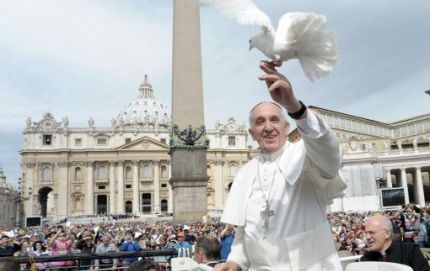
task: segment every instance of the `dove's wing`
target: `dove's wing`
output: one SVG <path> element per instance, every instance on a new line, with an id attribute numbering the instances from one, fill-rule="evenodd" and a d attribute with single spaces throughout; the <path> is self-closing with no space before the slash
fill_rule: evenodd
<path id="1" fill-rule="evenodd" d="M 337 48 L 334 35 L 324 29 L 326 20 L 324 16 L 311 13 L 294 12 L 283 15 L 279 22 L 275 37 L 275 49 L 281 56 L 281 60 L 287 60 L 291 58 L 298 58 L 301 64 L 303 70 L 308 78 L 312 81 L 328 74 L 333 68 L 337 61 Z"/>
<path id="2" fill-rule="evenodd" d="M 213 7 L 219 10 L 227 16 L 236 20 L 239 24 L 246 25 L 258 25 L 267 27 L 269 29 L 273 29 L 271 21 L 267 14 L 262 11 L 250 0 L 202 0 L 202 3 Z"/>

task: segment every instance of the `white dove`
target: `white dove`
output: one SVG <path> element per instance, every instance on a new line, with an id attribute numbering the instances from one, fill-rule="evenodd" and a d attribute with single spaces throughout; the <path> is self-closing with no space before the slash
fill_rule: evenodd
<path id="1" fill-rule="evenodd" d="M 279 21 L 276 31 L 272 25 L 270 18 L 262 11 L 250 0 L 201 0 L 203 4 L 209 5 L 214 7 L 229 17 L 235 18 L 238 23 L 244 25 L 260 25 L 263 31 L 252 37 L 249 41 L 250 50 L 255 47 L 279 66 L 286 61 L 297 57 L 306 76 L 312 81 L 327 75 L 333 68 L 337 61 L 337 50 L 334 35 L 324 29 L 326 17 L 312 13 L 300 12 L 290 12 L 283 15 Z"/>

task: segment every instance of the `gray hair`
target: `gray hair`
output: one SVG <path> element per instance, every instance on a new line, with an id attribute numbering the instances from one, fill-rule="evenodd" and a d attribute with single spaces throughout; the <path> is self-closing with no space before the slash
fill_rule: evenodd
<path id="1" fill-rule="evenodd" d="M 284 108 L 278 103 L 271 101 L 263 101 L 258 103 L 250 110 L 249 115 L 249 129 L 252 129 L 253 127 L 253 113 L 255 109 L 256 108 L 260 105 L 265 103 L 269 103 L 274 105 L 279 108 L 280 112 L 281 112 L 281 116 L 286 120 L 286 118 L 284 112 Z"/>
<path id="2" fill-rule="evenodd" d="M 392 240 L 393 236 L 393 223 L 390 218 L 385 216 L 384 223 L 384 228 L 390 232 L 390 237 Z"/>

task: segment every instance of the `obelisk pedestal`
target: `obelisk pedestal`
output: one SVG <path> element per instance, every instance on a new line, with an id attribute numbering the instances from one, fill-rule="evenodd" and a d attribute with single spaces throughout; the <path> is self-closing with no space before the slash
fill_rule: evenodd
<path id="1" fill-rule="evenodd" d="M 172 133 L 170 145 L 171 161 L 171 177 L 170 182 L 173 192 L 173 221 L 178 222 L 190 222 L 201 221 L 207 210 L 207 199 L 206 195 L 207 179 L 207 170 L 206 155 L 207 143 L 205 138 L 201 58 L 200 31 L 200 0 L 174 0 L 173 42 L 173 69 L 172 92 Z"/>

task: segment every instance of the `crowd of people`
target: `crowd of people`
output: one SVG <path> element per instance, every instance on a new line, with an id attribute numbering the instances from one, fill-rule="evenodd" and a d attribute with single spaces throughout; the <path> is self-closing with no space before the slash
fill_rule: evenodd
<path id="1" fill-rule="evenodd" d="M 81 224 L 69 225 L 65 224 L 45 225 L 41 227 L 35 227 L 7 229 L 2 229 L 0 244 L 0 256 L 53 256 L 66 255 L 72 253 L 104 253 L 126 251 L 143 251 L 172 250 L 181 251 L 184 256 L 206 257 L 196 252 L 195 243 L 204 236 L 218 240 L 219 244 L 219 255 L 209 258 L 222 261 L 227 259 L 234 239 L 234 227 L 222 224 L 215 218 L 206 223 L 196 223 L 187 225 L 168 222 L 158 222 L 149 224 L 142 221 L 126 222 L 117 222 L 113 220 L 103 224 Z M 430 208 L 418 208 L 412 205 L 408 205 L 397 211 L 351 212 L 337 212 L 328 214 L 327 218 L 330 224 L 334 243 L 338 251 L 342 251 L 343 255 L 363 255 L 367 247 L 365 228 L 365 224 L 372 215 L 379 213 L 387 216 L 392 221 L 395 239 L 405 242 L 415 242 L 420 247 L 430 247 L 429 236 L 427 230 L 430 226 L 429 218 Z M 118 259 L 80 260 L 79 264 L 83 270 L 96 270 L 104 268 L 131 267 L 138 261 L 138 257 L 130 256 Z M 36 263 L 38 270 L 44 270 L 77 265 L 76 261 L 54 261 L 56 262 Z M 151 258 L 147 266 L 157 266 L 161 270 L 165 269 L 167 261 L 166 255 Z M 30 268 L 29 264 L 24 264 L 22 268 Z"/>
<path id="2" fill-rule="evenodd" d="M 390 219 L 393 226 L 393 238 L 398 241 L 409 242 L 415 242 L 421 248 L 430 246 L 429 232 L 430 228 L 430 207 L 419 208 L 413 205 L 405 205 L 402 209 L 370 212 L 354 213 L 337 212 L 328 214 L 328 219 L 330 223 L 334 242 L 338 251 L 345 251 L 344 255 L 362 255 L 367 247 L 366 239 L 365 224 L 370 217 L 378 213 L 386 216 Z"/>
<path id="3" fill-rule="evenodd" d="M 199 238 L 206 237 L 214 238 L 219 244 L 219 260 L 226 259 L 231 245 L 234 232 L 233 227 L 220 224 L 216 219 L 206 223 L 196 223 L 188 225 L 167 222 L 145 223 L 144 221 L 120 222 L 110 219 L 108 223 L 97 224 L 93 223 L 85 224 L 64 224 L 46 225 L 39 227 L 18 228 L 1 230 L 0 249 L 0 257 L 15 256 L 56 256 L 80 253 L 95 253 L 126 252 L 171 250 L 182 251 L 185 256 L 191 257 L 195 249 L 194 245 Z M 107 268 L 130 267 L 133 263 L 138 261 L 139 257 L 130 256 L 116 259 L 79 260 L 82 270 Z M 47 270 L 61 267 L 76 266 L 78 262 L 72 261 L 55 261 L 35 264 L 39 270 Z M 151 258 L 163 271 L 167 262 L 166 256 L 159 256 Z M 30 268 L 29 264 L 24 264 L 22 268 Z"/>

